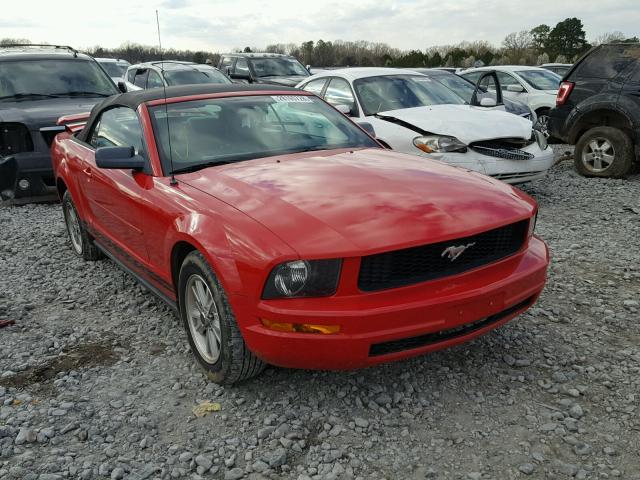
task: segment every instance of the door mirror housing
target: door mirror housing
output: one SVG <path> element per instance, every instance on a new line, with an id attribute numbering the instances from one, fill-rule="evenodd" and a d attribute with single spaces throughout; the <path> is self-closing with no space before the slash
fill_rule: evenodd
<path id="1" fill-rule="evenodd" d="M 117 83 L 118 90 L 122 93 L 126 93 L 128 91 L 124 80 L 119 80 Z"/>
<path id="2" fill-rule="evenodd" d="M 480 106 L 483 107 L 493 107 L 497 106 L 497 101 L 493 98 L 488 97 L 484 97 L 480 99 Z"/>
<path id="3" fill-rule="evenodd" d="M 522 85 L 518 84 L 511 84 L 506 86 L 508 87 L 506 88 L 508 92 L 519 93 L 520 93 L 524 92 L 524 88 Z"/>
<path id="4" fill-rule="evenodd" d="M 143 170 L 146 163 L 144 158 L 139 155 L 136 155 L 134 147 L 99 147 L 95 153 L 95 159 L 97 167 L 104 169 L 122 169 Z"/>
<path id="5" fill-rule="evenodd" d="M 350 105 L 343 104 L 339 104 L 334 106 L 339 112 L 345 115 L 350 116 L 352 112 L 352 107 L 348 106 Z"/>
<path id="6" fill-rule="evenodd" d="M 371 136 L 375 138 L 376 135 L 375 130 L 372 124 L 368 122 L 357 122 L 357 124 Z"/>

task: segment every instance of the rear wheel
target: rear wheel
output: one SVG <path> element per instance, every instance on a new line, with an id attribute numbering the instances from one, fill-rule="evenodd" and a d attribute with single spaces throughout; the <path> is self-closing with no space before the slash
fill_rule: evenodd
<path id="1" fill-rule="evenodd" d="M 633 166 L 633 145 L 629 136 L 619 129 L 611 127 L 595 127 L 583 134 L 576 144 L 574 155 L 574 163 L 577 170 L 581 175 L 592 177 L 606 177 L 621 178 L 630 173 Z"/>
<path id="2" fill-rule="evenodd" d="M 259 375 L 266 365 L 252 353 L 245 344 L 225 292 L 213 271 L 201 253 L 194 251 L 185 258 L 180 271 L 179 280 L 179 296 L 180 312 L 191 349 L 199 364 L 210 379 L 219 384 L 232 384 Z"/>
<path id="3" fill-rule="evenodd" d="M 86 230 L 79 216 L 68 189 L 63 195 L 62 204 L 65 222 L 71 245 L 74 252 L 79 256 L 86 260 L 92 261 L 102 258 L 101 252 L 95 245 L 92 239 Z"/>

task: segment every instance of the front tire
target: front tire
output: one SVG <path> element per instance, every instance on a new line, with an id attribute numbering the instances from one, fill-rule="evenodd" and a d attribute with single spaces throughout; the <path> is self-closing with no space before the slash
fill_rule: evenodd
<path id="1" fill-rule="evenodd" d="M 72 249 L 75 254 L 88 261 L 92 261 L 99 260 L 102 256 L 101 252 L 96 246 L 88 233 L 81 220 L 68 189 L 63 193 L 62 203 L 64 218 Z"/>
<path id="2" fill-rule="evenodd" d="M 576 144 L 574 155 L 574 162 L 576 169 L 581 175 L 589 177 L 600 177 L 623 178 L 631 172 L 633 166 L 634 152 L 632 141 L 627 134 L 617 128 L 609 127 L 595 127 L 583 134 Z"/>
<path id="3" fill-rule="evenodd" d="M 537 118 L 536 123 L 536 127 L 547 139 L 550 138 L 549 121 L 549 117 L 550 109 L 540 109 L 536 111 Z"/>
<path id="4" fill-rule="evenodd" d="M 206 260 L 200 252 L 195 251 L 186 256 L 180 271 L 178 286 L 180 313 L 192 352 L 208 377 L 217 384 L 233 384 L 257 375 L 265 368 L 265 364 L 250 351 L 245 343 L 226 295 L 218 279 Z"/>

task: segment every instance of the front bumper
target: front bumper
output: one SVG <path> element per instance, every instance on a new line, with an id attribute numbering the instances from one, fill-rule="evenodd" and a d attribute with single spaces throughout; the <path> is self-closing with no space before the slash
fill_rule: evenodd
<path id="1" fill-rule="evenodd" d="M 257 306 L 249 306 L 245 297 L 235 297 L 232 301 L 245 341 L 252 352 L 268 363 L 284 367 L 337 370 L 354 369 L 415 356 L 461 343 L 483 334 L 505 323 L 528 308 L 537 298 L 544 287 L 549 259 L 548 249 L 542 240 L 533 237 L 524 251 L 496 263 L 458 275 L 405 287 L 372 293 L 311 299 L 292 299 L 273 301 L 260 301 Z M 288 333 L 269 330 L 260 323 L 261 318 L 276 322 L 340 325 L 340 333 L 331 335 L 303 333 Z"/>
<path id="2" fill-rule="evenodd" d="M 49 201 L 57 199 L 57 194 L 50 155 L 49 153 L 35 152 L 26 152 L 0 158 L 0 199 L 17 203 L 26 203 L 32 201 Z"/>
<path id="3" fill-rule="evenodd" d="M 542 151 L 536 142 L 522 149 L 523 151 L 533 154 L 535 158 L 524 160 L 511 160 L 480 154 L 470 149 L 464 153 L 458 153 L 428 154 L 429 157 L 446 163 L 476 171 L 511 184 L 516 184 L 528 182 L 543 177 L 554 164 L 554 157 L 553 150 L 549 147 Z"/>

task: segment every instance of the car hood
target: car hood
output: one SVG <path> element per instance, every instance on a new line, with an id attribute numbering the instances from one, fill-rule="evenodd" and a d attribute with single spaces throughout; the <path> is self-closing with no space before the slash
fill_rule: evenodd
<path id="1" fill-rule="evenodd" d="M 531 122 L 507 112 L 495 110 L 480 110 L 467 105 L 435 105 L 380 112 L 377 118 L 391 117 L 406 123 L 407 128 L 414 126 L 415 130 L 435 134 L 452 136 L 457 138 L 467 145 L 473 142 L 499 138 L 520 138 L 529 139 L 531 135 Z"/>
<path id="2" fill-rule="evenodd" d="M 504 183 L 429 159 L 382 149 L 360 149 L 301 153 L 209 168 L 197 172 L 180 175 L 177 180 L 235 207 L 271 230 L 303 257 L 316 258 L 331 256 L 349 257 L 463 237 L 531 216 L 534 206 L 533 200 Z"/>
<path id="3" fill-rule="evenodd" d="M 83 97 L 81 98 L 63 98 L 35 100 L 24 100 L 16 102 L 0 102 L 0 122 L 12 122 L 25 124 L 31 130 L 36 130 L 42 127 L 55 125 L 60 116 L 88 112 L 93 108 L 93 106 L 104 99 L 104 97 L 91 98 Z"/>
<path id="4" fill-rule="evenodd" d="M 257 79 L 258 83 L 265 84 L 279 85 L 286 86 L 290 86 L 294 87 L 308 77 L 300 75 L 301 76 L 292 76 L 270 77 L 264 77 Z"/>

